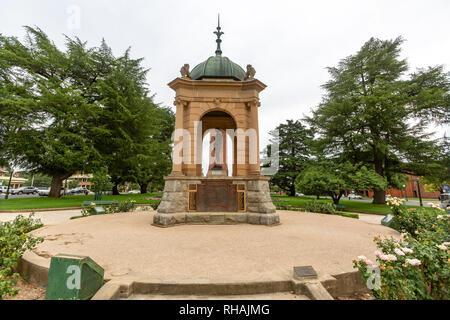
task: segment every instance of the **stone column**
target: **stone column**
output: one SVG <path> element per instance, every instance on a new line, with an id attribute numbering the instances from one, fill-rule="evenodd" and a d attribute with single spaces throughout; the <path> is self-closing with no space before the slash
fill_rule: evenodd
<path id="1" fill-rule="evenodd" d="M 257 154 L 256 155 L 256 163 L 254 164 L 250 164 L 249 167 L 249 174 L 252 175 L 260 175 L 260 165 L 259 144 L 259 137 L 258 116 L 258 105 L 255 101 L 255 103 L 251 103 L 250 117 L 251 123 L 250 128 L 254 129 L 256 132 L 256 143 L 257 145 L 256 150 Z M 251 149 L 249 145 L 249 150 L 251 153 L 252 149 L 252 147 Z M 250 153 L 249 155 L 249 161 L 250 159 Z"/>
<path id="2" fill-rule="evenodd" d="M 174 103 L 176 107 L 176 113 L 175 130 L 183 130 L 184 128 L 184 106 L 182 102 L 180 100 L 176 99 Z M 182 163 L 178 163 L 176 164 L 174 160 L 173 162 L 172 171 L 171 175 L 182 175 Z M 174 147 L 176 143 L 184 143 L 181 139 L 185 140 L 179 136 L 178 141 L 174 141 Z M 182 150 L 178 156 L 181 157 L 183 156 Z"/>

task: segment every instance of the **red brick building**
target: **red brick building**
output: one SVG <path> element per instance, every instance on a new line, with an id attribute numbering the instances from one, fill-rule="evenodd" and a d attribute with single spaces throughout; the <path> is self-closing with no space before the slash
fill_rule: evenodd
<path id="1" fill-rule="evenodd" d="M 401 190 L 392 188 L 387 190 L 385 193 L 394 197 L 409 198 L 418 198 L 419 196 L 417 180 L 417 176 L 408 175 L 408 181 L 405 185 L 405 189 Z M 429 192 L 425 191 L 425 187 L 419 180 L 420 191 L 422 198 L 437 199 L 441 193 L 439 191 L 433 192 Z M 370 190 L 365 190 L 364 194 L 369 197 L 373 197 L 374 193 Z"/>

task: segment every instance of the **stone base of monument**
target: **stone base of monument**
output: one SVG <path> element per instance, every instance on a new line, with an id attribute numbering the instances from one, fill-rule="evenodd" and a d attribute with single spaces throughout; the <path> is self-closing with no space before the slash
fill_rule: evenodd
<path id="1" fill-rule="evenodd" d="M 227 224 L 234 224 L 245 223 L 263 225 L 276 225 L 280 223 L 280 219 L 278 214 L 243 213 L 225 212 L 188 212 L 184 213 L 173 213 L 169 214 L 163 213 L 155 213 L 153 220 L 153 225 L 163 227 L 173 226 L 179 224 L 214 224 L 218 225 Z"/>
<path id="2" fill-rule="evenodd" d="M 209 175 L 205 177 L 172 175 L 165 178 L 165 186 L 161 202 L 154 217 L 153 225 L 164 227 L 187 223 L 188 224 L 229 224 L 244 223 L 266 225 L 276 225 L 280 223 L 280 219 L 272 202 L 268 182 L 269 178 L 262 176 L 250 176 L 234 177 Z M 195 202 L 199 202 L 200 192 L 197 186 L 204 186 L 209 184 L 213 185 L 212 193 L 214 190 L 214 185 L 222 184 L 224 188 L 235 187 L 236 193 L 240 196 L 239 203 L 236 210 L 220 210 L 220 206 L 215 207 L 214 197 L 206 200 L 211 202 L 211 210 L 205 210 L 205 205 L 202 206 L 198 203 L 192 204 Z M 225 204 L 227 200 L 221 199 Z M 229 194 L 233 198 L 233 192 Z M 208 195 L 208 192 L 203 193 Z"/>

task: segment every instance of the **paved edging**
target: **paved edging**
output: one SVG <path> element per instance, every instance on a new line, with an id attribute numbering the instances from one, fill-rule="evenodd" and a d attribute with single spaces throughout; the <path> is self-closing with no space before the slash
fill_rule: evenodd
<path id="1" fill-rule="evenodd" d="M 247 282 L 245 281 L 233 283 L 162 283 L 148 282 L 144 279 L 134 278 L 123 279 L 119 278 L 111 279 L 105 279 L 106 282 L 95 295 L 92 300 L 110 300 L 126 298 L 134 294 L 152 294 L 167 295 L 169 299 L 171 295 L 246 295 L 281 292 L 294 292 L 298 295 L 304 295 L 313 300 L 320 300 L 331 299 L 338 296 L 346 295 L 358 292 L 368 291 L 361 279 L 359 271 L 354 271 L 335 275 L 327 275 L 314 280 L 308 280 L 300 281 L 291 279 L 276 281 Z M 33 252 L 27 251 L 20 260 L 18 265 L 17 270 L 26 280 L 35 285 L 45 288 L 47 283 L 48 275 L 50 264 L 50 260 L 37 255 Z"/>

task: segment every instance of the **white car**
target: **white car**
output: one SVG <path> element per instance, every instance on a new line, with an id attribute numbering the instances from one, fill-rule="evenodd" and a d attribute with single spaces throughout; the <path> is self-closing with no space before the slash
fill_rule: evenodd
<path id="1" fill-rule="evenodd" d="M 50 188 L 38 188 L 39 192 L 39 196 L 48 196 L 49 194 Z"/>
<path id="2" fill-rule="evenodd" d="M 126 193 L 130 194 L 140 194 L 140 190 L 131 190 Z"/>
<path id="3" fill-rule="evenodd" d="M 363 199 L 363 197 L 359 195 L 355 194 L 349 194 L 348 197 L 349 201 L 351 199 Z"/>
<path id="4" fill-rule="evenodd" d="M 27 187 L 21 187 L 17 189 L 14 189 L 10 190 L 11 194 L 17 195 L 28 194 L 38 194 L 39 192 L 39 190 L 37 188 L 29 186 L 25 186 Z"/>

